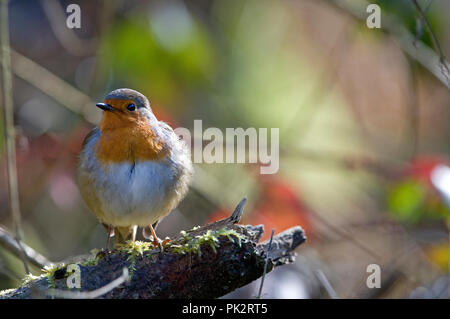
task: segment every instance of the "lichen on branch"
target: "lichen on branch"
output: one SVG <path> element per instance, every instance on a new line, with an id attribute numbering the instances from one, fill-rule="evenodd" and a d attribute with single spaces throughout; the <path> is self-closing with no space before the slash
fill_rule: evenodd
<path id="1" fill-rule="evenodd" d="M 123 275 L 124 269 L 128 270 L 128 280 L 103 293 L 99 298 L 218 298 L 262 276 L 264 271 L 267 247 L 267 243 L 257 244 L 263 232 L 263 226 L 236 225 L 242 214 L 243 202 L 238 205 L 239 212 L 234 211 L 229 218 L 201 227 L 196 227 L 188 231 L 181 231 L 180 235 L 164 245 L 162 251 L 151 243 L 139 241 L 125 243 L 108 254 L 94 250 L 89 256 L 71 264 L 61 264 L 50 267 L 39 277 L 29 277 L 21 287 L 0 293 L 0 298 L 44 298 L 58 297 L 57 291 L 89 292 L 101 289 Z M 267 272 L 280 265 L 292 262 L 294 258 L 294 249 L 306 240 L 302 229 L 296 226 L 274 237 L 273 242 L 274 249 L 270 251 Z"/>

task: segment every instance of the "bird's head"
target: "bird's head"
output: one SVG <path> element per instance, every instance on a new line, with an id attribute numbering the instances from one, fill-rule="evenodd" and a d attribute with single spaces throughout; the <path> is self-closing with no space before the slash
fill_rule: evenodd
<path id="1" fill-rule="evenodd" d="M 96 150 L 97 158 L 101 163 L 119 163 L 128 162 L 132 163 L 141 160 L 151 160 L 160 159 L 166 156 L 164 140 L 159 137 L 155 132 L 154 128 L 158 126 L 158 121 L 151 111 L 148 99 L 142 94 L 134 90 L 122 88 L 110 92 L 105 98 L 103 102 L 96 105 L 104 111 L 99 127 L 101 134 L 101 138 Z"/>
<path id="2" fill-rule="evenodd" d="M 121 88 L 113 91 L 107 95 L 102 103 L 98 103 L 95 105 L 104 111 L 100 126 L 100 130 L 131 127 L 140 123 L 149 121 L 156 120 L 151 110 L 149 101 L 144 95 L 134 90 L 125 88 Z"/>

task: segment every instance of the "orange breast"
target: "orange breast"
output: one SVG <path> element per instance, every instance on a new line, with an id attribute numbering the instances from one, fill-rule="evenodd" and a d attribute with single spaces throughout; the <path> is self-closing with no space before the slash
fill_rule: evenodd
<path id="1" fill-rule="evenodd" d="M 103 164 L 128 162 L 133 163 L 139 161 L 145 161 L 163 159 L 167 154 L 164 145 L 164 141 L 158 137 L 145 119 L 135 119 L 115 118 L 117 115 L 105 113 L 99 128 L 101 132 L 100 138 L 96 148 L 97 159 Z"/>

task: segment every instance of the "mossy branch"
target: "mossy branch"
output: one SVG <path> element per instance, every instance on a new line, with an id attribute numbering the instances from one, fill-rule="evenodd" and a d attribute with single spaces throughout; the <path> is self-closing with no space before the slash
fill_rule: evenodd
<path id="1" fill-rule="evenodd" d="M 74 292 L 74 298 L 80 296 L 79 292 L 87 292 L 101 289 L 123 275 L 124 268 L 128 269 L 129 280 L 105 292 L 100 298 L 217 298 L 251 282 L 263 275 L 268 242 L 257 244 L 263 232 L 263 226 L 238 225 L 243 209 L 245 198 L 237 207 L 230 217 L 202 227 L 197 227 L 188 231 L 182 231 L 179 236 L 164 246 L 163 251 L 147 242 L 130 242 L 113 251 L 107 256 L 103 253 L 94 253 L 92 257 L 78 262 L 74 266 L 62 265 L 47 269 L 47 273 L 37 278 L 31 278 L 19 288 L 2 292 L 0 298 L 35 298 L 68 297 L 66 293 L 59 295 L 55 292 L 63 290 Z M 293 250 L 305 241 L 305 235 L 301 227 L 295 226 L 273 237 L 267 271 L 271 271 L 274 267 L 292 262 L 294 258 Z M 68 270 L 79 269 L 80 288 L 69 289 L 74 274 Z"/>

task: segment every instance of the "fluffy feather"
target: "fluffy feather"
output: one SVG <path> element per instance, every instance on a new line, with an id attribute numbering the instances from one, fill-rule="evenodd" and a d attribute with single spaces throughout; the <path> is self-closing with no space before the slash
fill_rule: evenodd
<path id="1" fill-rule="evenodd" d="M 146 226 L 153 224 L 165 216 L 176 207 L 187 192 L 193 171 L 190 155 L 190 151 L 167 124 L 157 120 L 148 106 L 137 109 L 139 119 L 138 126 L 109 125 L 107 129 L 102 128 L 103 120 L 99 127 L 94 128 L 84 141 L 80 156 L 78 172 L 78 180 L 80 191 L 87 205 L 101 222 L 115 227 Z"/>

